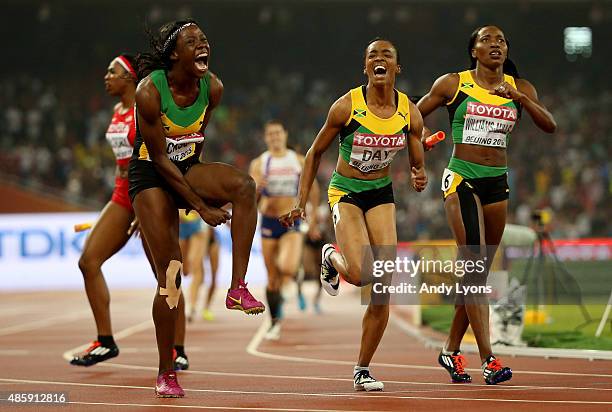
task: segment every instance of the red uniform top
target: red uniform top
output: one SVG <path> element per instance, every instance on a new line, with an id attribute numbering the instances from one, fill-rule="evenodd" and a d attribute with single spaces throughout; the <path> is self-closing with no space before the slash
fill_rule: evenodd
<path id="1" fill-rule="evenodd" d="M 122 166 L 126 166 L 129 162 L 133 149 L 134 142 L 136 134 L 135 115 L 134 107 L 122 114 L 119 110 L 115 110 L 110 124 L 106 133 L 106 139 L 108 140 L 115 155 L 117 165 Z M 121 105 L 116 105 L 120 108 L 121 108 Z"/>

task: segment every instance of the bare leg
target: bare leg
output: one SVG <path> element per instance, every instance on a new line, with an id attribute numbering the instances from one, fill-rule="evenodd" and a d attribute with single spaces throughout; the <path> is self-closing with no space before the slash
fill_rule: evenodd
<path id="1" fill-rule="evenodd" d="M 319 305 L 322 289 L 322 285 L 318 280 L 321 252 L 321 248 L 305 245 L 303 255 L 303 262 L 305 273 L 305 277 L 308 279 L 316 278 L 317 282 L 318 288 L 315 296 L 313 300 L 313 304 L 315 308 L 315 310 L 319 310 L 318 305 Z"/>
<path id="2" fill-rule="evenodd" d="M 397 241 L 395 215 L 395 204 L 383 204 L 368 211 L 365 216 L 370 243 L 374 246 L 382 245 L 387 246 L 389 250 L 382 251 L 377 251 L 376 259 L 394 260 Z M 387 325 L 389 316 L 389 304 L 376 304 L 371 301 L 364 315 L 362 323 L 362 335 L 358 366 L 369 366 L 370 362 L 381 340 Z"/>
<path id="3" fill-rule="evenodd" d="M 450 351 L 459 350 L 460 344 L 468 325 L 471 325 L 479 350 L 481 361 L 485 360 L 492 352 L 489 333 L 489 304 L 475 303 L 471 305 L 469 297 L 464 304 L 456 306 L 454 318 L 446 345 L 446 349 Z M 487 245 L 487 273 L 501 239 L 505 225 L 507 205 L 507 201 L 481 206 L 479 199 L 475 197 L 477 206 L 481 245 Z M 462 246 L 467 244 L 459 200 L 457 194 L 452 194 L 447 198 L 445 205 L 448 220 L 456 239 L 458 245 Z"/>
<path id="4" fill-rule="evenodd" d="M 295 279 L 302 257 L 302 253 L 304 242 L 302 233 L 298 232 L 288 232 L 279 239 L 279 248 L 277 258 L 277 265 L 282 278 L 286 279 L 288 278 Z"/>
<path id="5" fill-rule="evenodd" d="M 185 302 L 184 295 L 182 292 L 179 299 L 178 310 L 178 315 L 176 323 L 175 334 L 174 345 L 184 346 L 185 343 L 186 329 Z"/>
<path id="6" fill-rule="evenodd" d="M 129 238 L 127 231 L 134 215 L 125 208 L 114 202 L 109 202 L 102 211 L 94 227 L 86 240 L 83 252 L 79 260 L 79 267 L 84 277 L 85 289 L 96 324 L 98 335 L 108 336 L 112 334 L 112 330 L 110 314 L 110 296 L 106 282 L 103 276 L 101 268 L 102 264 L 121 249 L 127 242 Z"/>
<path id="7" fill-rule="evenodd" d="M 219 261 L 219 246 L 216 241 L 209 245 L 209 251 L 208 253 L 211 271 L 210 276 L 210 283 L 207 294 L 205 304 L 205 309 L 210 309 L 211 304 L 214 293 L 216 289 L 216 280 L 217 272 Z M 214 236 L 212 228 L 210 230 L 210 235 Z"/>
<path id="8" fill-rule="evenodd" d="M 459 198 L 457 193 L 450 194 L 445 202 L 445 208 L 448 222 L 450 226 L 458 246 L 461 247 L 467 245 L 466 236 L 466 230 L 464 226 Z M 460 349 L 460 345 L 464 335 L 470 323 L 468 311 L 465 304 L 461 304 L 455 306 L 455 314 L 451 326 L 445 349 L 449 351 L 455 351 Z M 481 243 L 484 243 L 483 225 L 482 220 L 482 209 L 477 198 L 474 199 L 478 201 L 480 232 L 482 238 Z M 481 314 L 472 307 L 471 310 L 474 320 L 481 318 Z"/>
<path id="9" fill-rule="evenodd" d="M 193 166 L 185 175 L 187 181 L 197 194 L 207 201 L 218 206 L 222 206 L 228 202 L 232 203 L 232 223 L 231 227 L 232 241 L 232 274 L 231 289 L 237 288 L 240 281 L 244 280 L 247 269 L 254 234 L 257 222 L 257 216 L 255 190 L 255 184 L 252 178 L 245 173 L 232 166 L 221 163 L 201 163 Z"/>
<path id="10" fill-rule="evenodd" d="M 189 288 L 189 297 L 190 309 L 193 314 L 196 310 L 198 293 L 203 282 L 204 274 L 203 260 L 207 247 L 207 240 L 205 232 L 199 232 L 192 235 L 188 240 L 188 241 L 186 250 L 182 248 L 182 253 L 185 258 L 186 265 L 189 269 L 189 272 L 185 271 L 187 273 L 191 276 L 191 282 Z"/>
<path id="11" fill-rule="evenodd" d="M 282 301 L 281 291 L 282 279 L 281 275 L 278 269 L 277 263 L 279 240 L 270 238 L 262 238 L 262 252 L 268 276 L 268 281 L 266 291 L 266 295 L 271 318 L 273 324 L 279 320 L 280 316 Z"/>
<path id="12" fill-rule="evenodd" d="M 370 254 L 371 252 L 369 239 L 364 216 L 360 208 L 354 205 L 346 203 L 338 203 L 340 217 L 337 222 L 335 229 L 336 239 L 341 252 L 334 251 L 331 255 L 331 261 L 335 268 L 346 281 L 356 286 L 362 286 L 362 266 L 365 253 Z"/>
<path id="13" fill-rule="evenodd" d="M 172 354 L 174 344 L 176 325 L 179 314 L 178 307 L 171 308 L 167 300 L 169 296 L 160 296 L 160 287 L 171 290 L 173 285 L 165 283 L 168 275 L 176 278 L 175 287 L 180 286 L 181 276 L 180 264 L 182 260 L 178 240 L 178 213 L 173 201 L 168 194 L 159 188 L 151 188 L 138 193 L 134 201 L 134 207 L 140 223 L 141 230 L 154 261 L 158 285 L 153 303 L 153 318 L 155 325 L 159 357 L 159 373 L 174 370 Z M 162 227 L 168 230 L 158 230 Z"/>

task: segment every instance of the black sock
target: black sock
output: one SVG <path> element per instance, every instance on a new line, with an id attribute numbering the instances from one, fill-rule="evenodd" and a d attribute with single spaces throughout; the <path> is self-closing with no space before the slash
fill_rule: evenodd
<path id="1" fill-rule="evenodd" d="M 278 321 L 280 317 L 280 313 L 282 302 L 282 296 L 280 291 L 272 291 L 266 288 L 266 295 L 269 308 L 272 320 L 274 322 Z"/>
<path id="2" fill-rule="evenodd" d="M 181 356 L 182 357 L 187 358 L 186 354 L 185 353 L 184 346 L 182 345 L 174 345 L 174 349 L 176 350 L 177 354 L 177 356 Z"/>
<path id="3" fill-rule="evenodd" d="M 105 336 L 101 335 L 98 335 L 97 339 L 101 344 L 103 347 L 110 348 L 116 346 L 116 344 L 112 335 Z"/>

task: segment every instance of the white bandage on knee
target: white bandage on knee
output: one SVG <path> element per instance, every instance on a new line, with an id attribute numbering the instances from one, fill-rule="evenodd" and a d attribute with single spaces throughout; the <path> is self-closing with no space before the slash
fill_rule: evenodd
<path id="1" fill-rule="evenodd" d="M 177 288 L 176 283 L 177 276 L 181 276 L 182 268 L 182 262 L 175 260 L 171 260 L 168 265 L 166 273 L 166 287 L 162 288 L 160 285 L 159 292 L 160 296 L 167 296 L 166 301 L 170 309 L 177 307 L 181 293 L 181 287 Z"/>

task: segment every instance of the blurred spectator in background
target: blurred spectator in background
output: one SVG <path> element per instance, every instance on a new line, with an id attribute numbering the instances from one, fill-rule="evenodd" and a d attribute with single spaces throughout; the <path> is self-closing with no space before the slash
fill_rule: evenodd
<path id="1" fill-rule="evenodd" d="M 335 96 L 362 79 L 330 69 L 339 60 L 361 61 L 359 46 L 379 34 L 390 38 L 409 54 L 422 56 L 418 62 L 404 62 L 404 74 L 398 78 L 398 87 L 416 97 L 425 93 L 431 79 L 447 72 L 460 70 L 466 63 L 461 42 L 478 23 L 501 23 L 513 41 L 516 59 L 521 61 L 521 72 L 540 87 L 544 103 L 558 120 L 558 131 L 552 137 L 539 132 L 529 119 L 520 123 L 509 149 L 509 181 L 511 192 L 509 222 L 528 225 L 532 210 L 549 207 L 554 211 L 553 237 L 612 236 L 612 146 L 611 131 L 612 93 L 607 75 L 612 57 L 598 48 L 589 59 L 568 62 L 560 39 L 566 25 L 593 26 L 594 47 L 612 36 L 612 4 L 601 4 L 594 20 L 590 2 L 534 2 L 502 3 L 491 9 L 475 8 L 469 1 L 452 2 L 456 15 L 450 14 L 446 3 L 424 3 L 413 9 L 401 4 L 347 8 L 345 2 L 298 2 L 283 4 L 264 1 L 231 6 L 230 2 L 209 3 L 201 10 L 185 5 L 176 9 L 162 4 L 150 7 L 151 24 L 181 14 L 197 17 L 224 47 L 218 49 L 219 73 L 225 85 L 224 99 L 207 130 L 207 161 L 226 161 L 246 171 L 251 160 L 263 151 L 260 125 L 270 118 L 283 118 L 299 151 L 309 147 Z M 40 19 L 40 29 L 49 28 L 42 38 L 34 33 L 23 33 L 39 52 L 35 59 L 24 55 L 18 47 L 6 53 L 12 65 L 0 69 L 0 113 L 4 126 L 0 133 L 0 173 L 28 187 L 57 193 L 92 209 L 99 209 L 111 194 L 114 182 L 113 155 L 103 136 L 111 115 L 110 102 L 99 85 L 100 70 L 118 46 L 128 44 L 133 49 L 143 48 L 137 19 L 117 21 L 111 7 L 77 5 L 69 10 L 46 4 L 14 4 L 6 9 L 7 17 L 16 25 L 29 16 Z M 402 167 L 395 167 L 393 175 L 399 240 L 450 238 L 438 187 L 433 183 L 419 196 L 410 196 L 409 177 Z M 439 182 L 452 146 L 447 140 L 425 156 L 430 182 Z M 92 41 L 79 43 L 62 55 L 56 45 L 66 43 L 66 33 L 56 28 L 74 26 Z M 332 149 L 319 168 L 320 177 L 330 176 L 336 160 Z M 441 112 L 431 116 L 431 125 L 448 132 L 448 121 Z M 338 30 L 338 22 L 354 21 L 364 33 Z M 537 34 L 546 48 L 533 53 L 532 37 Z M 382 27 L 376 22 L 392 17 L 397 24 Z M 261 53 L 262 46 L 273 49 L 273 58 Z M 136 3 L 127 7 L 137 15 L 140 6 Z M 79 18 L 90 14 L 95 7 L 97 19 Z M 112 21 L 115 29 L 111 34 L 105 27 Z M 238 25 L 244 30 L 238 36 L 232 28 Z M 445 30 L 430 31 L 433 24 Z M 229 15 L 233 18 L 231 27 L 226 24 Z M 556 67 L 543 73 L 541 67 Z"/>

